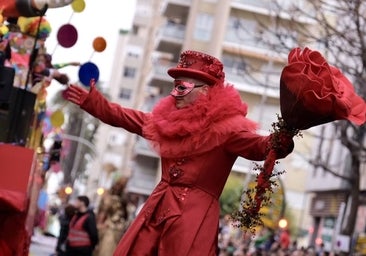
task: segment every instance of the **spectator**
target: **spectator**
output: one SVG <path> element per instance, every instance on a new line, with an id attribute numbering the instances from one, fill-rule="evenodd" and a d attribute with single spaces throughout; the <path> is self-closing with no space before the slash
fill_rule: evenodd
<path id="1" fill-rule="evenodd" d="M 98 233 L 97 229 L 95 216 L 92 210 L 88 210 L 89 204 L 89 198 L 86 196 L 78 196 L 75 205 L 77 212 L 70 221 L 69 230 L 67 238 L 66 251 L 66 256 L 91 256 L 95 248 L 98 243 Z"/>
<path id="2" fill-rule="evenodd" d="M 66 245 L 70 222 L 76 211 L 76 209 L 73 205 L 69 204 L 64 208 L 64 212 L 60 215 L 59 219 L 60 223 L 60 231 L 57 242 L 56 247 L 56 252 L 58 256 L 65 256 L 66 254 Z"/>

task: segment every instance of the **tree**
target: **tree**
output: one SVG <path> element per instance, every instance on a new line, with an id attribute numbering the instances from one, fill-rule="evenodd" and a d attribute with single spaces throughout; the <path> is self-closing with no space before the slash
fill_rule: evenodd
<path id="1" fill-rule="evenodd" d="M 84 176 L 84 172 L 87 160 L 83 156 L 86 154 L 93 154 L 92 150 L 79 141 L 67 139 L 70 137 L 75 137 L 92 143 L 100 121 L 90 115 L 83 112 L 84 111 L 77 106 L 69 102 L 65 105 L 65 100 L 62 95 L 62 90 L 56 93 L 52 101 L 52 106 L 61 105 L 64 107 L 64 111 L 68 117 L 63 133 L 67 135 L 65 139 L 66 143 L 62 144 L 68 149 L 61 162 L 64 175 L 64 184 L 73 184 L 77 178 L 81 178 Z"/>
<path id="2" fill-rule="evenodd" d="M 339 68 L 353 83 L 356 93 L 365 100 L 366 96 L 366 2 L 361 0 L 340 0 L 336 1 L 318 0 L 316 1 L 292 1 L 288 4 L 272 1 L 269 5 L 270 19 L 266 22 L 258 19 L 261 28 L 257 30 L 257 40 L 267 47 L 278 56 L 286 56 L 292 47 L 303 46 L 315 47 L 325 55 L 329 63 Z M 364 166 L 366 157 L 365 137 L 366 125 L 356 126 L 347 121 L 338 121 L 333 123 L 336 138 L 348 152 L 349 158 L 349 166 L 347 171 L 331 166 L 326 156 L 318 154 L 315 158 L 309 160 L 311 164 L 344 180 L 348 185 L 348 202 L 350 211 L 341 234 L 351 236 L 354 231 L 358 208 L 360 203 L 360 189 L 361 170 Z M 239 22 L 238 30 L 243 29 Z M 321 142 L 318 147 L 323 147 Z M 247 64 L 249 74 L 250 70 Z"/>

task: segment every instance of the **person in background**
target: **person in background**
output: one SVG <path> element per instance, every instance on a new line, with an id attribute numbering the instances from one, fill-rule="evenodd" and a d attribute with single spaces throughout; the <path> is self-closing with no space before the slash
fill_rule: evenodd
<path id="1" fill-rule="evenodd" d="M 56 255 L 59 256 L 65 256 L 66 254 L 66 245 L 69 228 L 70 222 L 72 218 L 76 212 L 76 207 L 70 204 L 64 208 L 64 212 L 60 215 L 59 219 L 60 223 L 60 232 L 57 241 L 56 248 Z"/>
<path id="2" fill-rule="evenodd" d="M 99 243 L 97 249 L 94 253 L 94 256 L 112 256 L 114 251 L 117 246 L 120 239 L 128 224 L 127 200 L 124 191 L 125 187 L 127 183 L 127 178 L 122 177 L 113 184 L 111 188 L 104 193 L 98 210 L 97 217 L 97 224 L 99 236 Z"/>
<path id="3" fill-rule="evenodd" d="M 75 203 L 76 213 L 72 218 L 69 225 L 69 229 L 67 239 L 65 256 L 92 256 L 94 250 L 98 243 L 98 234 L 95 216 L 92 210 L 89 210 L 89 198 L 86 196 L 78 196 Z"/>
<path id="4" fill-rule="evenodd" d="M 260 161 L 265 159 L 269 150 L 272 146 L 272 135 L 262 136 L 256 133 L 256 124 L 245 117 L 247 113 L 247 106 L 241 99 L 239 92 L 231 85 L 225 82 L 225 75 L 222 62 L 214 57 L 202 52 L 187 50 L 182 53 L 177 66 L 168 70 L 168 74 L 174 79 L 171 94 L 161 99 L 150 113 L 123 107 L 115 103 L 109 102 L 95 87 L 95 81 L 91 81 L 89 91 L 77 85 L 70 85 L 65 94 L 67 99 L 107 124 L 125 129 L 150 141 L 152 146 L 160 154 L 162 170 L 161 180 L 143 206 L 141 210 L 120 241 L 113 255 L 117 256 L 150 255 L 169 256 L 173 255 L 212 256 L 217 254 L 220 209 L 219 198 L 236 159 L 240 156 L 253 161 Z M 277 158 L 284 158 L 294 149 L 293 134 L 280 134 L 280 146 L 275 148 Z"/>
<path id="5" fill-rule="evenodd" d="M 291 242 L 290 233 L 289 229 L 286 228 L 282 230 L 281 231 L 279 239 L 280 249 L 281 247 L 282 251 L 288 251 Z"/>

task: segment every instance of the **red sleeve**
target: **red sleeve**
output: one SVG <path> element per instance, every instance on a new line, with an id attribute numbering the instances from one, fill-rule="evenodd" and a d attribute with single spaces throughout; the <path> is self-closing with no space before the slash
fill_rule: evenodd
<path id="1" fill-rule="evenodd" d="M 249 160 L 258 161 L 266 160 L 265 159 L 268 153 L 271 148 L 271 141 L 273 134 L 268 136 L 264 136 L 251 132 L 247 131 L 243 131 L 233 134 L 228 140 L 225 144 L 225 149 L 229 152 L 236 155 L 243 157 Z M 294 145 L 292 138 L 288 137 L 290 138 L 285 142 L 280 144 L 276 150 L 277 159 L 284 158 L 293 151 Z"/>
<path id="2" fill-rule="evenodd" d="M 109 102 L 98 90 L 91 90 L 84 102 L 80 106 L 81 108 L 100 120 L 105 123 L 115 127 L 119 127 L 124 129 L 128 131 L 142 136 L 142 127 L 146 119 L 149 115 L 143 112 L 123 107 L 118 104 Z"/>
<path id="3" fill-rule="evenodd" d="M 225 145 L 225 149 L 229 152 L 235 155 L 243 157 L 249 160 L 260 161 L 264 160 L 268 152 L 268 147 L 270 140 L 270 136 L 262 136 L 252 132 L 246 131 L 241 131 L 243 132 L 238 132 L 234 134 L 226 141 Z"/>

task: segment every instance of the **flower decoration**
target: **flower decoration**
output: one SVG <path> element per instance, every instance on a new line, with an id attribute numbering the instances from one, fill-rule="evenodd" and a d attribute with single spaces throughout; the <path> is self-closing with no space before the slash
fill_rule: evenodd
<path id="1" fill-rule="evenodd" d="M 299 48 L 295 48 L 290 53 L 288 57 L 288 64 L 282 71 L 280 82 L 280 96 L 281 114 L 288 126 L 303 130 L 318 125 L 336 120 L 345 119 L 359 125 L 365 123 L 366 113 L 366 108 L 365 101 L 355 93 L 352 83 L 336 67 L 329 65 L 323 56 L 318 52 L 305 48 L 303 51 Z"/>
<path id="2" fill-rule="evenodd" d="M 311 50 L 308 47 L 303 50 L 299 48 L 295 48 L 288 54 L 288 65 L 284 67 L 281 75 L 280 84 L 280 107 L 282 117 L 272 125 L 273 129 L 270 148 L 267 156 L 264 162 L 263 166 L 257 165 L 256 168 L 259 172 L 257 176 L 257 184 L 254 190 L 245 190 L 244 195 L 245 200 L 242 203 L 242 208 L 232 215 L 238 226 L 253 232 L 257 226 L 262 224 L 261 215 L 259 211 L 262 206 L 270 203 L 272 187 L 276 185 L 272 178 L 280 173 L 273 173 L 274 167 L 283 147 L 288 143 L 288 137 L 301 135 L 301 131 L 312 127 L 337 120 L 347 120 L 352 122 L 357 125 L 361 125 L 365 123 L 366 119 L 366 104 L 364 100 L 355 93 L 352 83 L 336 67 L 329 65 L 325 59 L 319 52 Z"/>
<path id="3" fill-rule="evenodd" d="M 224 74 L 223 69 L 222 63 L 214 59 L 212 64 L 211 64 L 208 66 L 207 67 L 203 66 L 202 71 L 206 72 L 210 74 L 220 80 L 224 80 L 225 76 L 225 72 Z"/>

